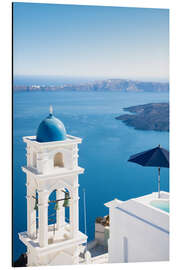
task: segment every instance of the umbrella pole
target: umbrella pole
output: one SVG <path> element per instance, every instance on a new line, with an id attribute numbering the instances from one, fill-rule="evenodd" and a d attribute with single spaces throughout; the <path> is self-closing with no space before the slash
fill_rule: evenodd
<path id="1" fill-rule="evenodd" d="M 160 166 L 158 169 L 158 198 L 160 198 Z"/>

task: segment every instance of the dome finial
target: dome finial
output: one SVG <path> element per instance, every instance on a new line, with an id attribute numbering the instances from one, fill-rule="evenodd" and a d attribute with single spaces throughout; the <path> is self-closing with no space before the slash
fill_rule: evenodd
<path id="1" fill-rule="evenodd" d="M 53 115 L 53 109 L 52 105 L 50 105 L 49 110 L 49 114 L 52 115 Z"/>

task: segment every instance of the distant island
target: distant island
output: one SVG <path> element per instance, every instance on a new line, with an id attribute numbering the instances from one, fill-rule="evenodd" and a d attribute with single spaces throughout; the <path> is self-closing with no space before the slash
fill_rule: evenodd
<path id="1" fill-rule="evenodd" d="M 91 91 L 95 92 L 104 91 L 111 91 L 132 92 L 168 92 L 169 90 L 169 83 L 167 82 L 147 82 L 131 80 L 119 79 L 106 79 L 108 80 L 103 80 L 93 81 L 76 84 L 70 84 L 50 85 L 42 85 L 36 84 L 28 86 L 24 85 L 14 85 L 13 87 L 14 91 L 68 91 Z"/>
<path id="2" fill-rule="evenodd" d="M 121 120 L 127 125 L 135 127 L 135 129 L 146 130 L 165 131 L 169 131 L 169 103 L 151 103 L 149 104 L 141 105 L 124 108 L 124 110 L 132 113 L 134 114 L 126 114 L 116 117 L 117 120 Z"/>

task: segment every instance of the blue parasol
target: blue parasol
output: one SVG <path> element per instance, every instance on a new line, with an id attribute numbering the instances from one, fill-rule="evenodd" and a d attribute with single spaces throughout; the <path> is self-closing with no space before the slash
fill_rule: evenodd
<path id="1" fill-rule="evenodd" d="M 169 151 L 168 151 L 160 146 L 159 144 L 158 147 L 142 152 L 131 156 L 130 157 L 128 160 L 129 162 L 133 162 L 143 166 L 154 167 L 158 167 L 158 198 L 160 198 L 160 168 L 162 167 L 169 168 Z"/>

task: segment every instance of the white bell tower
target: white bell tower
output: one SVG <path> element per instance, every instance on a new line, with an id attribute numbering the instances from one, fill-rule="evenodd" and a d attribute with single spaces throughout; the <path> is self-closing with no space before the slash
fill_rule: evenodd
<path id="1" fill-rule="evenodd" d="M 87 236 L 79 231 L 79 215 L 78 176 L 84 172 L 84 169 L 78 166 L 78 144 L 82 142 L 81 139 L 73 136 L 67 135 L 64 127 L 61 121 L 54 117 L 51 109 L 49 115 L 40 125 L 36 136 L 22 137 L 27 146 L 27 165 L 21 168 L 26 174 L 27 180 L 26 184 L 27 188 L 27 231 L 19 233 L 19 238 L 27 247 L 28 266 L 47 265 L 78 264 L 80 259 L 79 255 L 83 244 L 87 242 Z M 56 222 L 53 224 L 48 224 L 48 208 L 50 203 L 49 196 L 54 190 L 56 193 Z M 67 221 L 65 217 L 65 208 L 63 207 L 65 195 L 69 202 L 69 220 Z"/>

